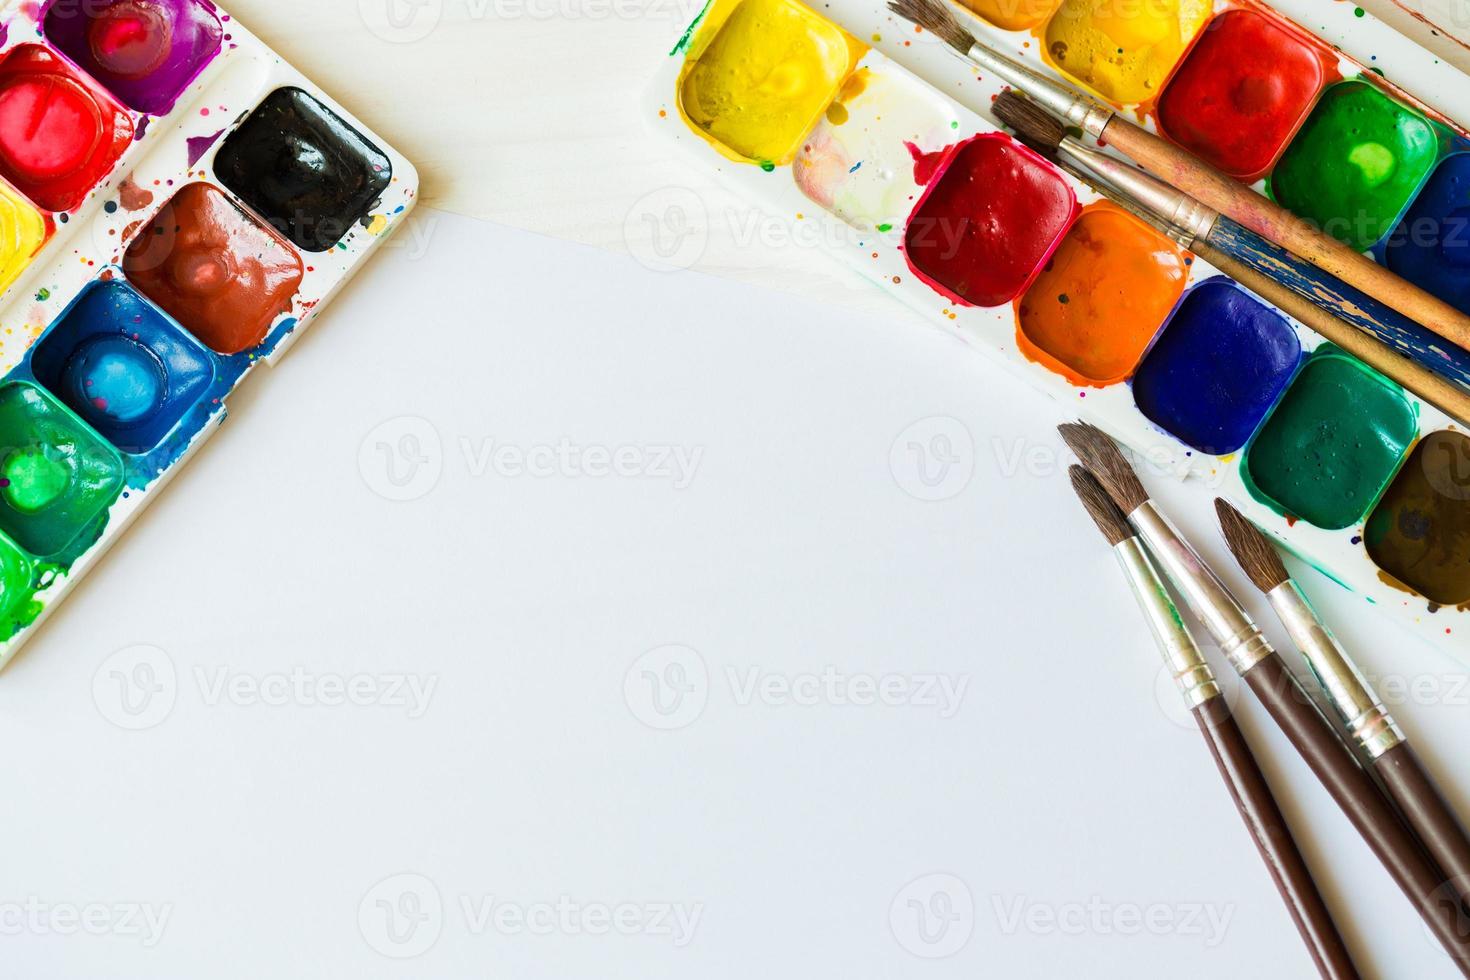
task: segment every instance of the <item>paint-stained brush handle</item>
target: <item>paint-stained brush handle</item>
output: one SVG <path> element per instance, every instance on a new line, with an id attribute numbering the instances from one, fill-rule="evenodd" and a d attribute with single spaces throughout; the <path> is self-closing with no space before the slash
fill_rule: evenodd
<path id="1" fill-rule="evenodd" d="M 1470 896 L 1470 840 L 1463 825 L 1406 740 L 1387 750 L 1375 760 L 1374 766 L 1388 791 L 1428 851 L 1449 878 L 1448 890 L 1465 902 Z"/>
<path id="2" fill-rule="evenodd" d="M 1284 666 L 1279 656 L 1272 652 L 1242 674 L 1253 692 L 1408 898 L 1414 903 L 1426 925 L 1466 978 L 1470 976 L 1470 921 L 1459 901 L 1443 892 L 1444 879 L 1390 804 L 1329 723 Z"/>
<path id="3" fill-rule="evenodd" d="M 1280 246 L 1265 239 L 1223 215 L 1216 220 L 1207 237 L 1211 245 L 1257 270 L 1304 300 L 1325 310 L 1405 357 L 1446 378 L 1470 394 L 1470 352 L 1448 343 L 1416 322 L 1358 290 L 1324 273 Z"/>
<path id="4" fill-rule="evenodd" d="M 1274 796 L 1224 698 L 1215 696 L 1196 707 L 1192 711 L 1232 798 L 1323 980 L 1357 980 L 1360 976 L 1313 879 Z"/>
<path id="5" fill-rule="evenodd" d="M 1103 130 L 1100 140 L 1112 145 L 1148 171 L 1251 230 L 1411 318 L 1457 346 L 1470 350 L 1470 316 L 1406 281 L 1372 259 L 1319 230 L 1301 218 L 1183 150 L 1115 115 Z"/>
<path id="6" fill-rule="evenodd" d="M 1215 239 L 1195 241 L 1192 249 L 1204 260 L 1382 374 L 1462 423 L 1470 425 L 1470 392 L 1426 367 L 1421 362 L 1409 359 L 1377 338 L 1361 331 L 1337 315 L 1319 306 L 1287 286 L 1215 247 Z"/>

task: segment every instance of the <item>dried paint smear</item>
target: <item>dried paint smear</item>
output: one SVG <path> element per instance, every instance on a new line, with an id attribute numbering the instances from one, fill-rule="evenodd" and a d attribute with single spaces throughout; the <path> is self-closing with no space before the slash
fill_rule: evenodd
<path id="1" fill-rule="evenodd" d="M 913 147 L 923 154 L 936 152 L 953 140 L 958 118 L 951 105 L 908 76 L 861 68 L 848 79 L 839 97 L 807 139 L 792 166 L 795 183 L 808 198 L 854 227 L 885 232 L 903 223 L 922 190 L 914 178 Z"/>

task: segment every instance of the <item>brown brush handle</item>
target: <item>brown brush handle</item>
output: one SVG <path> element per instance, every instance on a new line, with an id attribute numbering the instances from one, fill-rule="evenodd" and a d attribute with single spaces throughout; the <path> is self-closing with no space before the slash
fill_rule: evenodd
<path id="1" fill-rule="evenodd" d="M 1427 925 L 1465 977 L 1470 977 L 1470 921 L 1457 897 L 1444 891 L 1445 878 L 1431 862 L 1367 772 L 1361 766 L 1282 663 L 1279 656 L 1272 653 L 1242 675 L 1260 701 L 1417 910 Z"/>
<path id="2" fill-rule="evenodd" d="M 1470 424 L 1470 394 L 1424 366 L 1403 356 L 1372 336 L 1363 332 L 1263 273 L 1222 252 L 1201 238 L 1195 241 L 1191 249 L 1207 262 L 1357 358 L 1447 414 L 1465 424 Z"/>
<path id="3" fill-rule="evenodd" d="M 1224 215 L 1407 316 L 1460 347 L 1470 349 L 1470 316 L 1406 281 L 1363 254 L 1319 230 L 1301 218 L 1183 150 L 1115 114 L 1099 138 L 1112 145 L 1148 171 Z"/>
<path id="4" fill-rule="evenodd" d="M 1224 698 L 1215 696 L 1192 710 L 1231 796 L 1323 980 L 1357 980 L 1360 976 L 1268 784 Z"/>
<path id="5" fill-rule="evenodd" d="M 1374 762 L 1374 767 L 1400 810 L 1430 854 L 1450 879 L 1451 888 L 1464 902 L 1470 895 L 1470 841 L 1462 824 L 1420 762 L 1408 742 L 1404 741 L 1389 749 Z"/>

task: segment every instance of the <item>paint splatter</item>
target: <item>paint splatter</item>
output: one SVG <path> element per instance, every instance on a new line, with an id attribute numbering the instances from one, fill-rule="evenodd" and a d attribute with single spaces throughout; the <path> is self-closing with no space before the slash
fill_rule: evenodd
<path id="1" fill-rule="evenodd" d="M 188 165 L 191 169 L 202 158 L 224 133 L 222 129 L 210 135 L 191 137 L 186 140 Z"/>
<path id="2" fill-rule="evenodd" d="M 150 206 L 154 200 L 153 192 L 141 187 L 130 176 L 122 182 L 118 189 L 119 200 L 123 208 L 128 211 L 136 211 Z"/>

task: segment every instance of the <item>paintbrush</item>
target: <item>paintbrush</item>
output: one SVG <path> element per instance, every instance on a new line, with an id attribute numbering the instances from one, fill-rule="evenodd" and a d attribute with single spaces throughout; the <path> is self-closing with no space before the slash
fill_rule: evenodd
<path id="1" fill-rule="evenodd" d="M 1201 160 L 1116 114 L 1114 110 L 1089 96 L 1019 64 L 982 43 L 958 21 L 942 0 L 890 0 L 889 10 L 937 36 L 962 57 L 1003 79 L 1094 139 L 1109 144 L 1158 177 L 1323 270 L 1401 312 L 1460 347 L 1470 349 L 1470 316 L 1428 293 Z"/>
<path id="2" fill-rule="evenodd" d="M 1423 329 L 1347 286 L 1348 294 L 1304 268 L 1293 256 L 1175 189 L 1141 171 L 1068 136 L 1061 121 L 1038 104 L 1011 90 L 1000 94 L 992 105 L 996 116 L 1026 144 L 1096 186 L 1108 196 L 1165 231 L 1170 237 L 1347 351 L 1453 417 L 1470 424 L 1470 393 L 1401 352 L 1423 350 Z M 1295 281 L 1310 283 L 1311 299 L 1268 276 L 1255 264 L 1264 261 L 1277 273 L 1295 271 Z M 1470 354 L 1453 349 L 1454 358 L 1440 360 L 1441 368 L 1462 366 L 1463 376 L 1470 380 Z M 1388 342 L 1362 331 L 1383 330 L 1389 324 Z M 1341 316 L 1316 304 L 1330 304 Z"/>
<path id="3" fill-rule="evenodd" d="M 1289 575 L 1279 553 L 1266 536 L 1224 499 L 1216 499 L 1216 508 L 1225 541 L 1248 577 L 1267 598 L 1300 651 L 1347 734 L 1373 768 L 1415 833 L 1449 878 L 1452 890 L 1463 903 L 1470 895 L 1470 840 L 1464 827 L 1418 759 L 1408 741 L 1349 656 L 1317 614 L 1296 582 Z"/>
<path id="4" fill-rule="evenodd" d="M 1092 474 L 1078 465 L 1069 470 L 1074 491 L 1112 548 L 1187 707 L 1203 735 L 1228 790 L 1322 978 L 1344 980 L 1360 977 L 1286 821 L 1209 667 L 1159 577 L 1143 545 L 1120 510 Z"/>
<path id="5" fill-rule="evenodd" d="M 1428 927 L 1465 976 L 1470 977 L 1470 930 L 1466 930 L 1460 902 L 1443 900 L 1445 880 L 1364 768 L 1288 671 L 1279 656 L 1228 589 L 1155 504 L 1112 439 L 1094 426 L 1077 423 L 1060 426 L 1063 438 L 1119 506 L 1199 620 L 1204 624 L 1221 650 L 1418 911 Z"/>

